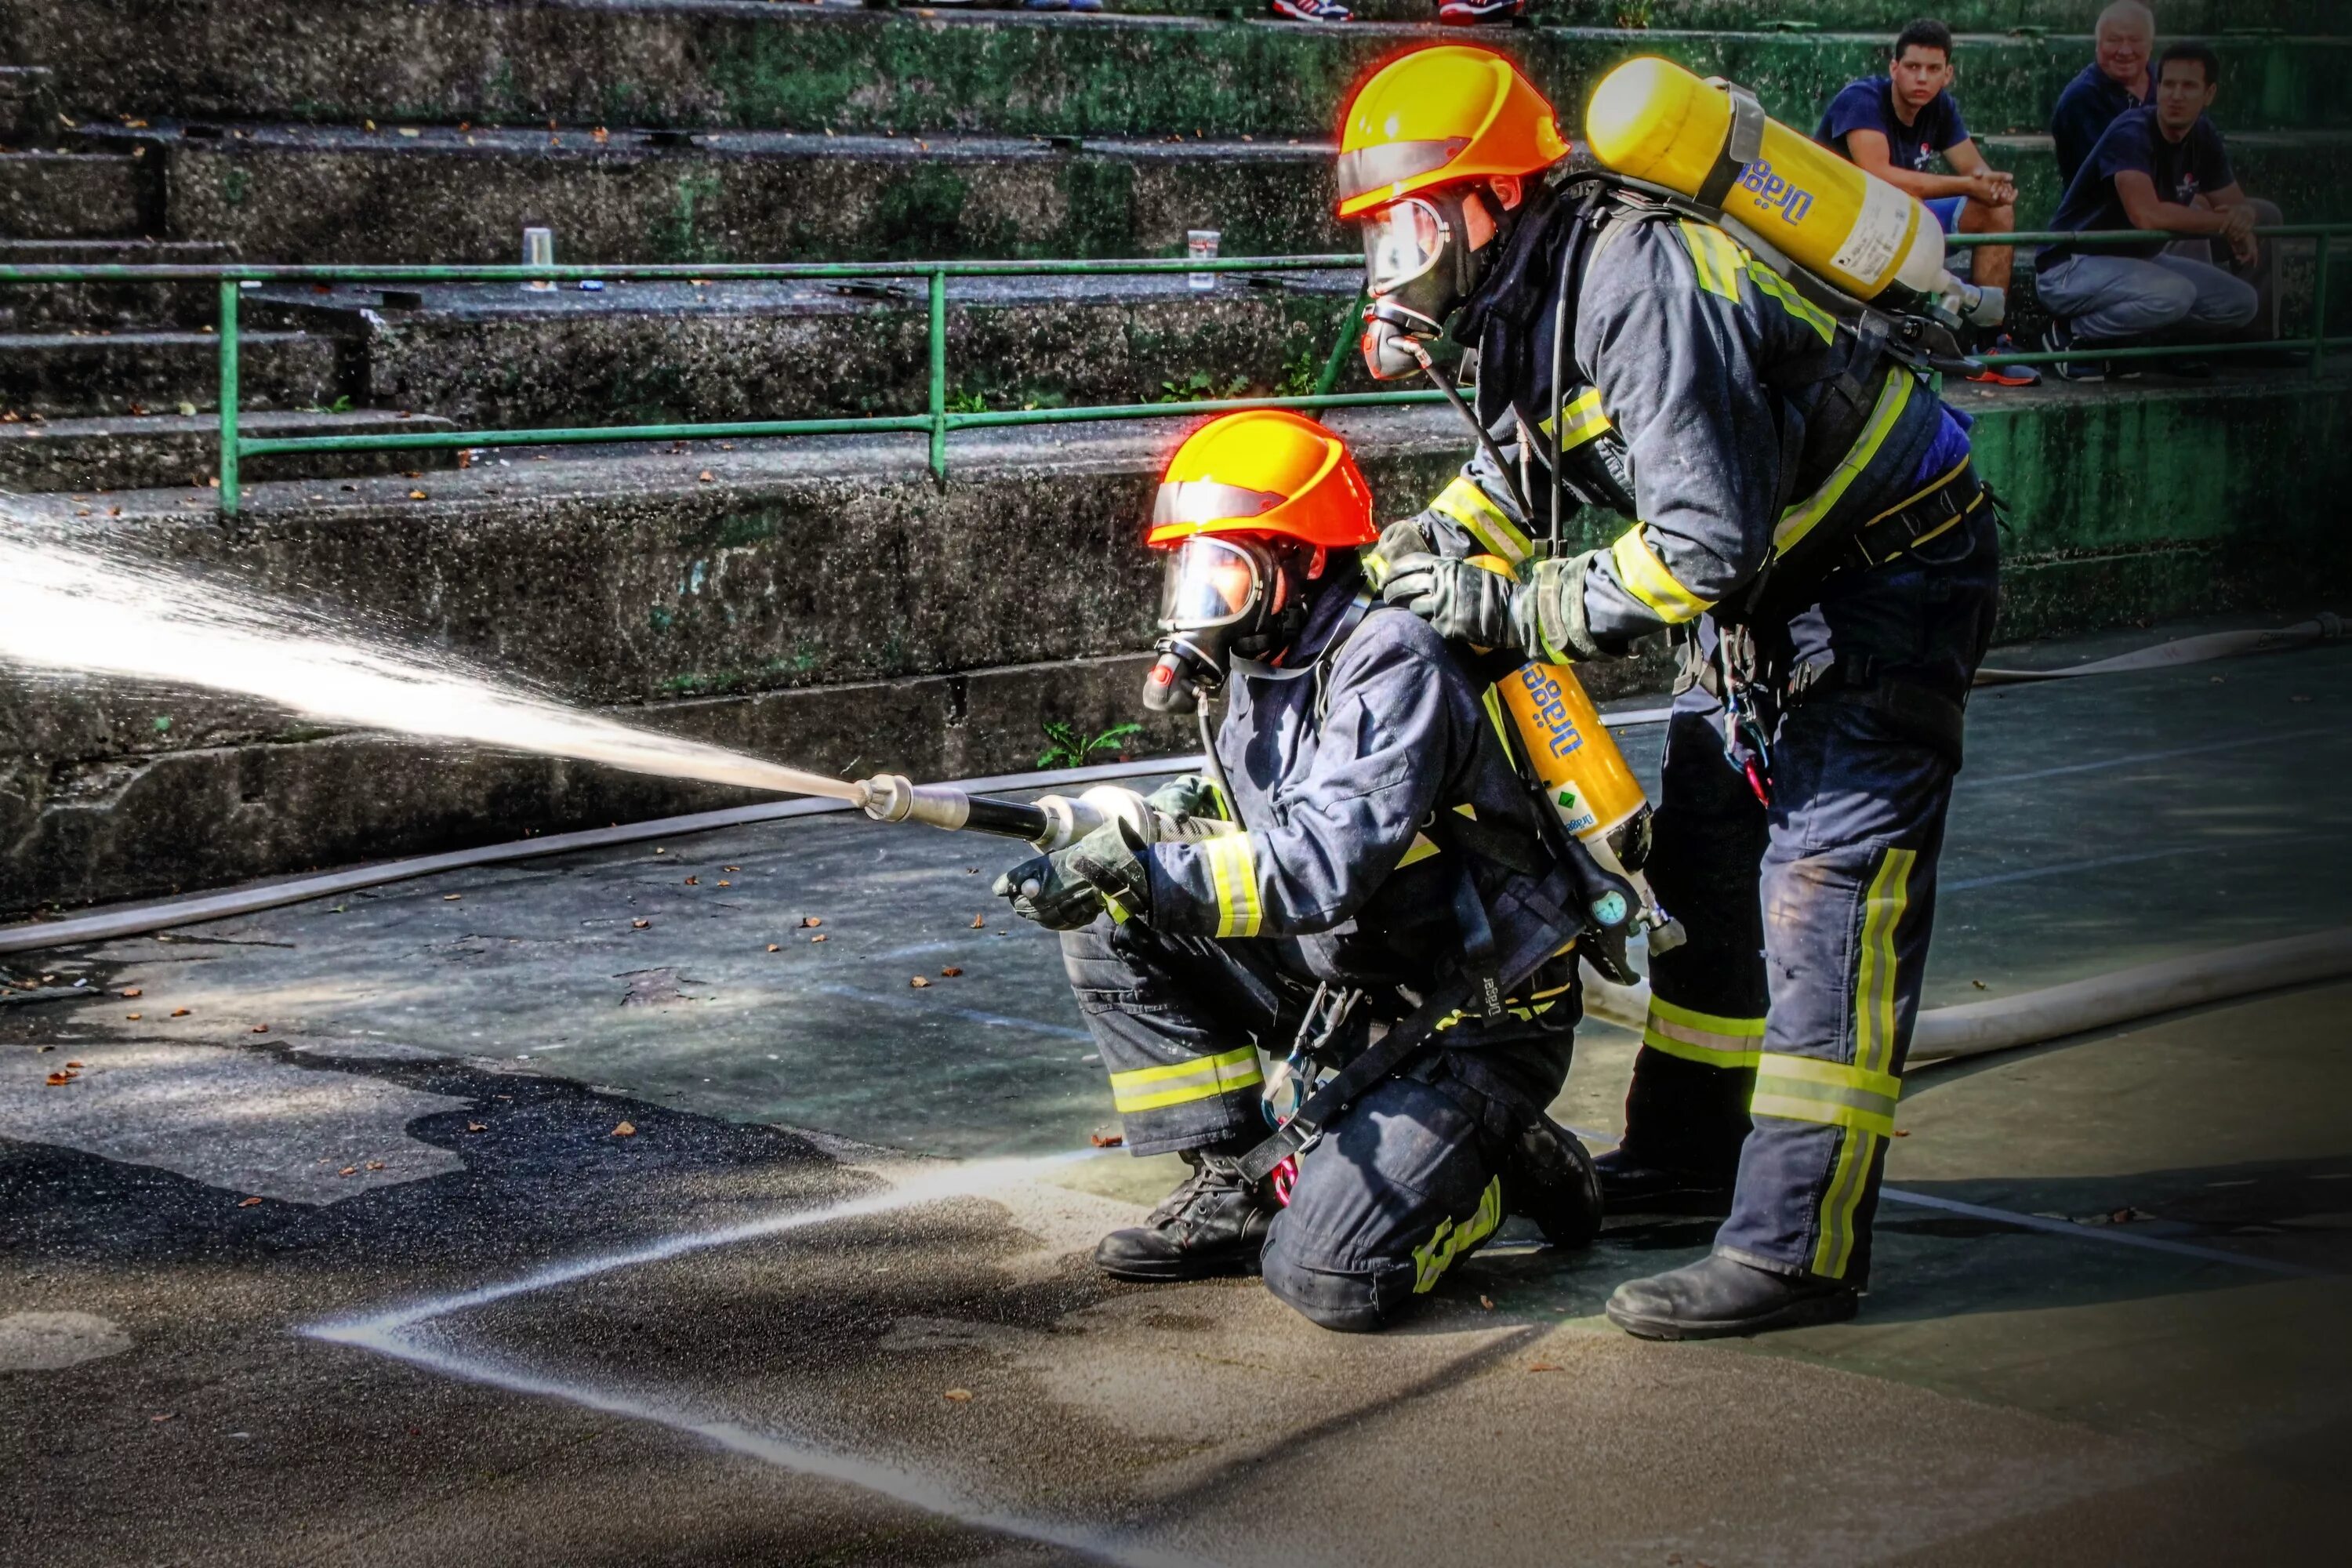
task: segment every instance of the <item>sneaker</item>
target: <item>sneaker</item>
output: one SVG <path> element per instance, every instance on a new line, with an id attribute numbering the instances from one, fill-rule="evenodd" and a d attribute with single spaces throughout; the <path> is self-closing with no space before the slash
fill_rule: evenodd
<path id="1" fill-rule="evenodd" d="M 2061 380 L 2075 383 L 2098 383 L 2107 380 L 2108 367 L 2105 361 L 2059 361 L 2053 367 Z M 2063 321 L 2053 320 L 2044 332 L 2042 345 L 2046 353 L 2067 353 L 2078 345 L 2071 331 Z"/>
<path id="2" fill-rule="evenodd" d="M 1193 1173 L 1153 1209 L 1143 1226 L 1115 1231 L 1102 1239 L 1093 1254 L 1097 1268 L 1116 1279 L 1147 1281 L 1186 1280 L 1258 1270 L 1264 1242 L 1277 1206 L 1265 1183 L 1251 1183 L 1241 1173 L 1238 1159 L 1189 1151 L 1181 1155 Z"/>
<path id="3" fill-rule="evenodd" d="M 1473 26 L 1486 24 L 1506 24 L 1520 16 L 1525 11 L 1526 0 L 1444 0 L 1437 10 L 1440 24 L 1454 26 Z"/>
<path id="4" fill-rule="evenodd" d="M 2039 385 L 2042 379 L 2040 370 L 2029 365 L 1987 366 L 1966 379 L 1972 382 L 2014 387 Z M 1995 356 L 2013 354 L 2022 352 L 2009 333 L 2003 332 L 1995 339 L 1986 352 Z"/>
<path id="5" fill-rule="evenodd" d="M 1272 12 L 1276 16 L 1286 19 L 1315 22 L 1341 23 L 1352 20 L 1352 10 L 1334 0 L 1271 0 Z"/>

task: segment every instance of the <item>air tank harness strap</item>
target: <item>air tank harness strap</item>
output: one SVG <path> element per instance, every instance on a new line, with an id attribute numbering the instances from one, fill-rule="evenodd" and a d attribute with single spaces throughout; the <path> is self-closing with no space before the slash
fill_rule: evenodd
<path id="1" fill-rule="evenodd" d="M 1710 84 L 1721 86 L 1729 97 L 1731 110 L 1729 135 L 1715 163 L 1696 197 L 1705 207 L 1718 208 L 1748 165 L 1761 155 L 1765 112 L 1753 92 L 1738 84 L 1715 79 Z"/>
<path id="2" fill-rule="evenodd" d="M 1918 544 L 1949 530 L 1991 501 L 1990 489 L 1976 475 L 1967 459 L 1926 491 L 1862 525 L 1833 556 L 1824 574 L 1850 569 L 1866 570 L 1895 560 Z"/>
<path id="3" fill-rule="evenodd" d="M 1535 835 L 1522 834 L 1441 807 L 1423 829 L 1454 864 L 1455 885 L 1454 899 L 1456 927 L 1463 943 L 1462 973 L 1471 984 L 1467 1010 L 1488 1019 L 1499 1018 L 1505 1011 L 1505 994 L 1494 930 L 1470 863 L 1475 856 L 1526 876 L 1540 875 L 1549 862 Z"/>

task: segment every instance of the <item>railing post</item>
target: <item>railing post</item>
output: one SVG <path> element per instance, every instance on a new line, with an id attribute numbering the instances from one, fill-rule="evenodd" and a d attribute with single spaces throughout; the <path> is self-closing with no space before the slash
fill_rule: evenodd
<path id="1" fill-rule="evenodd" d="M 2322 232 L 2315 239 L 2316 247 L 2314 279 L 2314 321 L 2312 331 L 2311 374 L 2314 380 L 2323 376 L 2327 333 L 2328 300 L 2330 257 L 2335 236 L 2329 232 Z"/>
<path id="2" fill-rule="evenodd" d="M 240 284 L 230 279 L 220 283 L 218 324 L 220 453 L 219 458 L 220 512 L 225 516 L 235 517 L 240 510 L 239 440 L 238 423 L 239 376 L 238 318 Z"/>
<path id="3" fill-rule="evenodd" d="M 929 274 L 928 336 L 929 360 L 929 412 L 930 419 L 929 470 L 936 485 L 944 487 L 946 477 L 946 277 L 944 269 L 936 268 Z"/>
<path id="4" fill-rule="evenodd" d="M 1330 395 L 1341 373 L 1348 353 L 1360 339 L 1359 326 L 1369 298 L 1368 291 L 1360 288 L 1354 302 L 1343 321 L 1340 334 L 1330 353 L 1315 385 L 1315 395 L 1319 397 Z"/>

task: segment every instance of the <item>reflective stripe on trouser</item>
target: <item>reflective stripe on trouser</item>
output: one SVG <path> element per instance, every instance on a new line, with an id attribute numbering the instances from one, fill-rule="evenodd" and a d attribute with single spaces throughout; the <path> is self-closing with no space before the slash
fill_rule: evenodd
<path id="1" fill-rule="evenodd" d="M 1141 1155 L 1191 1150 L 1264 1129 L 1261 1110 L 1263 1072 L 1252 1036 L 1267 1036 L 1279 1027 L 1282 999 L 1289 986 L 1267 942 L 1164 935 L 1135 922 L 1117 926 L 1106 917 L 1079 931 L 1062 933 L 1066 973 L 1102 1058 L 1129 1150 Z"/>
<path id="2" fill-rule="evenodd" d="M 1860 1282 L 1867 1273 L 1868 1238 L 1930 942 L 1936 875 L 1952 771 L 1933 747 L 1888 734 L 1875 712 L 1832 700 L 1802 705 L 1780 726 L 1776 812 L 1759 877 L 1770 1002 L 1732 1212 L 1717 1237 L 1717 1248 L 1763 1267 Z"/>
<path id="3" fill-rule="evenodd" d="M 1661 903 L 1686 928 L 1685 943 L 1651 960 L 1653 1005 L 1628 1095 L 1624 1147 L 1629 1158 L 1729 1177 L 1749 1127 L 1748 1103 L 1764 1030 L 1768 994 L 1756 877 L 1768 837 L 1766 816 L 1741 776 L 1725 765 L 1715 707 L 1702 689 L 1678 695 L 1668 731 L 1647 874 Z"/>

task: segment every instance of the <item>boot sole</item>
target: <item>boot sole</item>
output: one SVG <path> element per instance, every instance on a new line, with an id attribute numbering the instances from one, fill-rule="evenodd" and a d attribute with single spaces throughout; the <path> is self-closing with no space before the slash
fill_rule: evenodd
<path id="1" fill-rule="evenodd" d="M 1096 1258 L 1091 1261 L 1099 1273 L 1119 1280 L 1146 1283 L 1170 1283 L 1230 1277 L 1256 1277 L 1262 1273 L 1261 1259 L 1254 1256 L 1247 1258 L 1234 1258 L 1212 1265 L 1172 1260 L 1163 1264 L 1146 1262 L 1129 1264 L 1111 1264 Z"/>
<path id="2" fill-rule="evenodd" d="M 1850 1321 L 1858 1313 L 1858 1297 L 1846 1291 L 1796 1300 L 1773 1311 L 1751 1319 L 1692 1322 L 1622 1311 L 1612 1303 L 1604 1313 L 1612 1323 L 1633 1337 L 1662 1341 L 1690 1341 L 1747 1336 L 1768 1331 Z"/>

